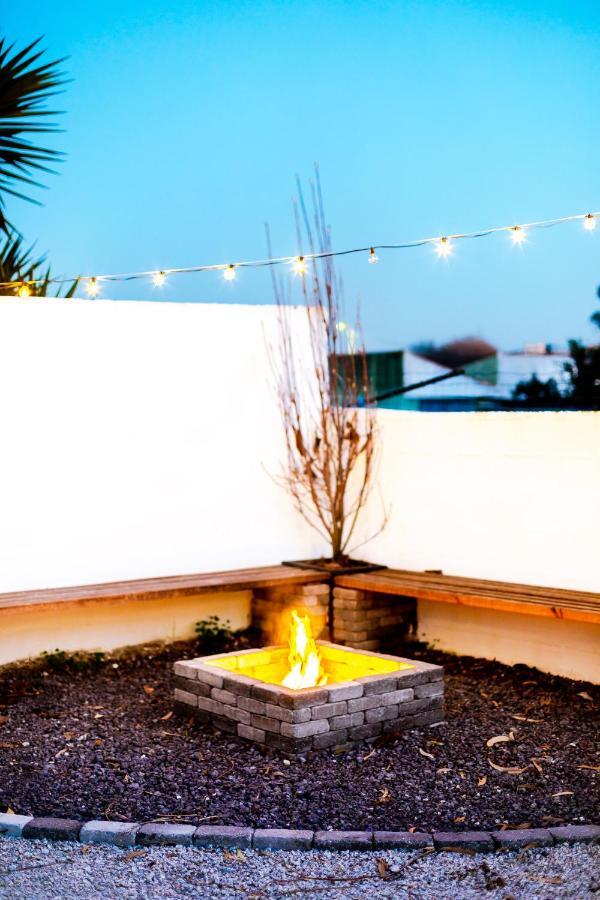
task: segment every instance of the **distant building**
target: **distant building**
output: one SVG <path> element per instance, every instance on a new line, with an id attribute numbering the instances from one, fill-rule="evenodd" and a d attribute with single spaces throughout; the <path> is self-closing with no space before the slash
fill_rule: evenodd
<path id="1" fill-rule="evenodd" d="M 464 367 L 464 374 L 455 374 L 456 370 L 448 369 L 410 351 L 367 352 L 367 364 L 372 394 L 381 408 L 405 410 L 436 411 L 475 411 L 511 409 L 514 403 L 513 394 L 518 383 L 529 380 L 534 374 L 541 382 L 553 378 L 562 392 L 568 385 L 564 366 L 569 354 L 550 352 L 542 345 L 534 351 L 507 353 L 500 351 Z"/>

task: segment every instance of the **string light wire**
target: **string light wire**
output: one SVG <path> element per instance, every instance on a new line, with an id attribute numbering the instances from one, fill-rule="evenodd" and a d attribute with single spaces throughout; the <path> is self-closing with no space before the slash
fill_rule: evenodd
<path id="1" fill-rule="evenodd" d="M 366 254 L 369 261 L 375 261 L 377 251 L 411 249 L 433 244 L 436 250 L 442 244 L 450 248 L 456 241 L 480 238 L 503 232 L 514 235 L 519 232 L 524 235 L 527 230 L 539 228 L 547 228 L 574 221 L 581 221 L 586 230 L 593 231 L 600 216 L 600 211 L 590 213 L 577 214 L 513 225 L 496 226 L 475 231 L 441 235 L 395 243 L 372 244 L 342 250 L 307 253 L 300 257 L 296 254 L 286 256 L 240 261 L 233 263 L 207 264 L 183 267 L 166 267 L 160 271 L 160 275 L 173 275 L 215 271 L 223 273 L 227 280 L 235 276 L 235 270 L 243 268 L 258 268 L 285 265 L 291 265 L 293 270 L 297 270 L 300 263 L 304 267 L 309 261 L 359 254 Z M 147 278 L 154 279 L 157 275 L 157 269 L 143 271 L 50 278 L 47 283 L 61 285 L 74 282 L 79 279 L 89 286 L 93 285 L 94 294 L 98 294 L 98 282 L 125 282 Z M 26 283 L 21 281 L 0 282 L 0 287 L 13 287 Z M 33 280 L 28 278 L 26 285 L 42 284 L 46 279 Z"/>

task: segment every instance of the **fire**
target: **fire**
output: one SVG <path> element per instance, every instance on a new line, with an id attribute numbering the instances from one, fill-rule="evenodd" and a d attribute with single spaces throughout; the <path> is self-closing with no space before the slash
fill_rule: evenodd
<path id="1" fill-rule="evenodd" d="M 311 630 L 309 616 L 299 616 L 296 610 L 292 610 L 291 614 L 288 661 L 291 669 L 282 681 L 283 686 L 294 689 L 309 688 L 327 683 L 327 676 L 322 667 L 322 661 Z"/>

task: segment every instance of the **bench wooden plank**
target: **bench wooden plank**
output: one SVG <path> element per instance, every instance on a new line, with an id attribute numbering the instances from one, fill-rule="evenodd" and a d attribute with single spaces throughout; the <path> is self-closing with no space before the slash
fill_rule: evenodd
<path id="1" fill-rule="evenodd" d="M 60 603 L 79 603 L 89 601 L 117 601 L 130 600 L 143 601 L 162 596 L 178 597 L 204 593 L 240 591 L 284 585 L 301 585 L 327 582 L 327 576 L 320 572 L 279 565 L 270 567 L 262 567 L 207 573 L 171 576 L 69 587 L 35 590 L 0 594 L 0 609 Z"/>
<path id="2" fill-rule="evenodd" d="M 507 583 L 424 572 L 386 569 L 370 573 L 340 576 L 335 579 L 336 586 L 375 592 L 409 596 L 420 599 L 466 606 L 600 624 L 600 594 L 567 589 L 547 588 L 540 586 Z"/>

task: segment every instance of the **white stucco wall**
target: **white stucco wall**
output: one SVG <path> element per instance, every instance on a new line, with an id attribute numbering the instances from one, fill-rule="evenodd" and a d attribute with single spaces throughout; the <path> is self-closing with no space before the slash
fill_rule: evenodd
<path id="1" fill-rule="evenodd" d="M 224 305 L 1 298 L 0 303 L 0 481 L 0 592 L 273 564 L 283 559 L 316 555 L 324 549 L 293 509 L 286 494 L 269 477 L 279 469 L 282 447 L 280 421 L 272 390 L 272 376 L 264 340 L 276 340 L 276 308 Z M 297 333 L 305 333 L 305 312 L 297 310 Z"/>
<path id="2" fill-rule="evenodd" d="M 389 524 L 377 538 L 360 548 L 361 557 L 395 567 L 413 569 L 442 569 L 444 573 L 600 592 L 600 569 L 598 512 L 600 508 L 600 412 L 553 413 L 426 413 L 379 410 L 382 449 L 379 466 L 379 489 L 372 493 L 362 535 L 374 530 L 380 518 L 382 496 L 389 510 Z"/>

